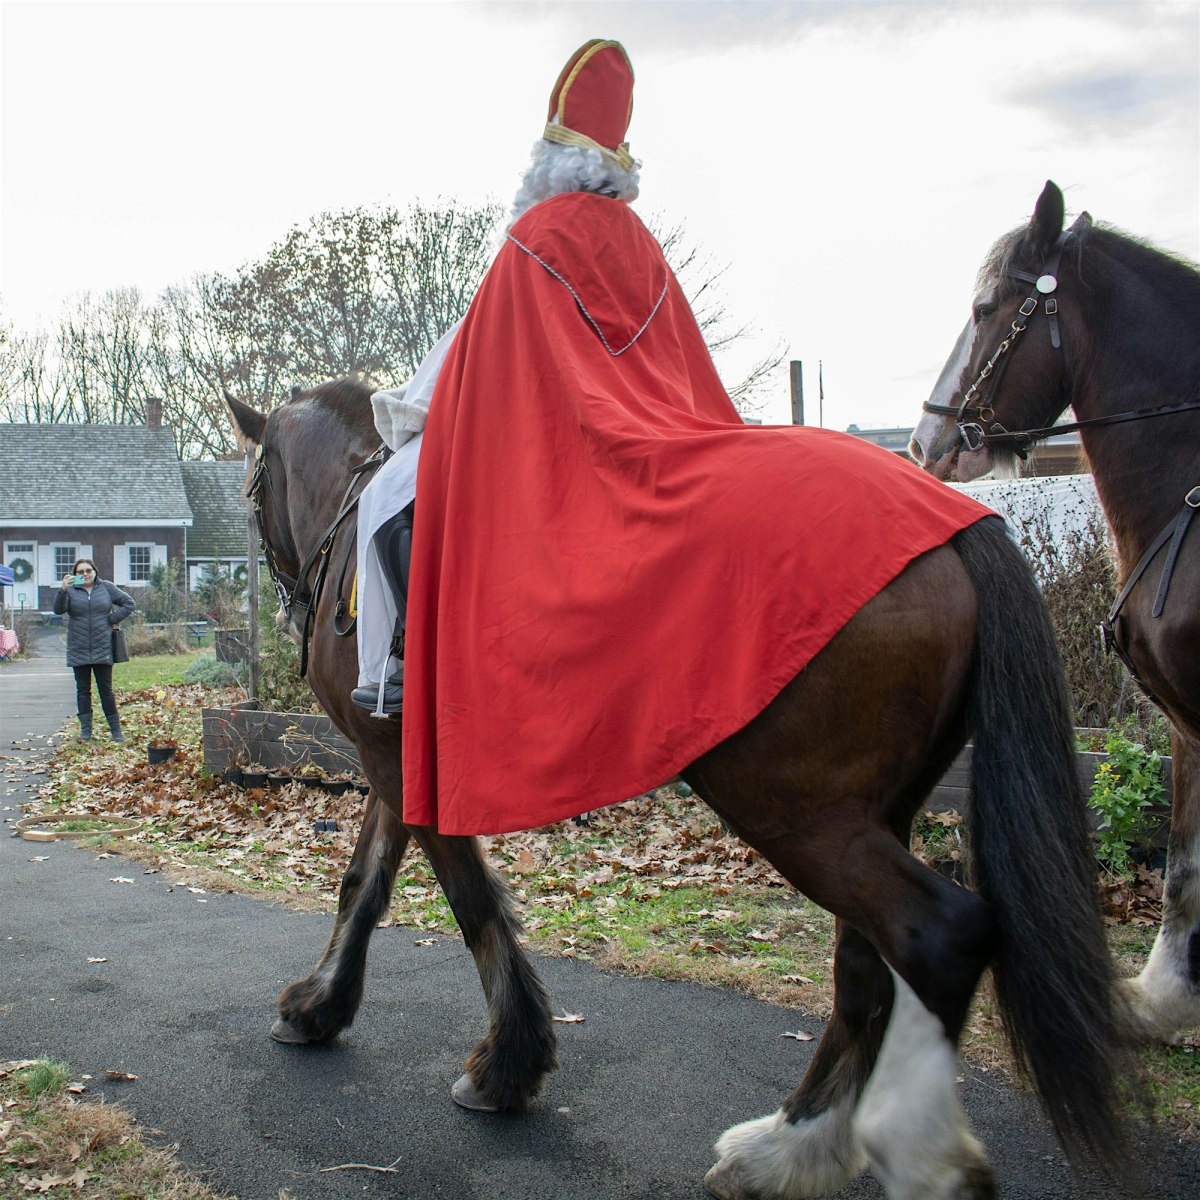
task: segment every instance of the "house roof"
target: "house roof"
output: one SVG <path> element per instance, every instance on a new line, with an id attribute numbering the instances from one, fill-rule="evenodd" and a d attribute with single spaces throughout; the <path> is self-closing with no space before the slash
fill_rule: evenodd
<path id="1" fill-rule="evenodd" d="M 103 521 L 130 521 L 180 524 L 193 518 L 170 428 L 130 425 L 60 424 L 0 424 L 0 449 L 7 467 L 0 475 L 0 523 L 52 520 L 75 524 Z"/>
<path id="2" fill-rule="evenodd" d="M 187 536 L 187 558 L 245 559 L 248 551 L 247 510 L 242 495 L 246 481 L 246 467 L 242 461 L 198 461 L 180 463 L 184 482 L 194 519 Z"/>

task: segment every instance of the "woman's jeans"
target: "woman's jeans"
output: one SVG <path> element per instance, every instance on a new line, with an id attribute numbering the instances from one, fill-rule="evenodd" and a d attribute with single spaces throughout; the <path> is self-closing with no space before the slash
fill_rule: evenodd
<path id="1" fill-rule="evenodd" d="M 112 686 L 112 674 L 113 668 L 111 664 L 90 664 L 74 667 L 77 697 L 77 712 L 79 716 L 92 717 L 91 676 L 94 675 L 102 709 L 106 717 L 112 718 L 118 714 Z"/>

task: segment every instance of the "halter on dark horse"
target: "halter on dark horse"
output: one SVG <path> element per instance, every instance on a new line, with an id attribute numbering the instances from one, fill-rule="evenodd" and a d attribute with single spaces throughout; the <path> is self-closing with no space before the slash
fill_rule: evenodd
<path id="1" fill-rule="evenodd" d="M 308 650 L 314 622 L 327 576 L 330 552 L 342 526 L 357 510 L 361 488 L 372 472 L 385 462 L 391 453 L 386 445 L 382 445 L 368 458 L 351 468 L 351 476 L 334 519 L 292 577 L 282 569 L 265 528 L 262 509 L 263 497 L 269 485 L 266 461 L 260 446 L 256 455 L 255 466 L 245 493 L 253 512 L 263 553 L 284 619 L 291 626 L 300 642 L 301 651 L 299 672 L 302 678 L 307 675 Z M 337 637 L 348 637 L 356 631 L 356 623 L 348 603 L 342 599 L 353 546 L 350 542 L 344 553 L 337 586 L 333 628 Z M 294 613 L 298 609 L 304 614 L 298 625 Z M 234 398 L 226 394 L 227 403 L 235 403 Z"/>
<path id="2" fill-rule="evenodd" d="M 952 1194 L 980 1199 L 991 1194 L 991 1171 L 955 1096 L 954 1050 L 980 976 L 990 963 L 1006 1023 L 1068 1150 L 1120 1165 L 1114 1054 L 1120 1035 L 1074 756 L 1066 692 L 1048 620 L 1031 574 L 998 522 L 984 520 L 914 561 L 859 612 L 758 717 L 681 772 L 699 795 L 792 883 L 838 917 L 834 1012 L 806 1076 L 776 1114 L 736 1126 L 723 1136 L 706 1186 L 717 1196 L 773 1198 L 838 1190 L 869 1162 L 892 1198 Z M 336 928 L 316 969 L 282 993 L 274 1037 L 294 1043 L 327 1041 L 350 1023 L 362 995 L 367 941 L 385 907 L 409 836 L 425 848 L 473 954 L 488 998 L 489 1029 L 453 1093 L 460 1104 L 493 1110 L 525 1108 L 554 1064 L 554 1039 L 545 995 L 520 944 L 507 888 L 484 862 L 475 840 L 402 823 L 399 722 L 374 720 L 347 701 L 358 668 L 353 643 L 332 628 L 339 595 L 327 589 L 315 602 L 309 681 L 335 724 L 356 743 L 371 787 L 362 831 L 341 890 Z M 365 389 L 343 382 L 307 392 L 265 416 L 231 399 L 230 407 L 241 436 L 260 448 L 259 516 L 277 573 L 299 581 L 316 548 L 332 536 L 327 555 L 346 554 L 354 532 L 348 520 L 332 530 L 333 498 L 376 444 Z M 949 883 L 906 850 L 910 821 L 971 733 L 975 734 L 973 828 L 979 894 Z"/>
<path id="3" fill-rule="evenodd" d="M 1103 625 L 1104 639 L 1172 722 L 1175 793 L 1163 927 L 1145 971 L 1129 987 L 1147 1036 L 1170 1041 L 1180 1029 L 1200 1024 L 1200 723 L 1200 621 L 1193 600 L 1200 590 L 1200 541 L 1187 536 L 1200 502 L 1200 467 L 1196 459 L 1200 396 L 1200 277 L 1193 267 L 1113 231 L 1094 227 L 1086 213 L 1064 232 L 1060 189 L 1048 182 L 1028 228 L 1002 237 L 982 269 L 976 305 L 914 432 L 911 453 L 928 470 L 944 478 L 957 466 L 960 478 L 973 478 L 1053 434 L 1079 429 L 1119 554 L 1122 585 Z M 1024 333 L 1036 320 L 1040 304 L 1047 319 L 1048 337 Z M 1069 405 L 1079 419 L 1063 425 L 1050 422 Z M 997 351 L 986 351 L 1003 334 Z"/>

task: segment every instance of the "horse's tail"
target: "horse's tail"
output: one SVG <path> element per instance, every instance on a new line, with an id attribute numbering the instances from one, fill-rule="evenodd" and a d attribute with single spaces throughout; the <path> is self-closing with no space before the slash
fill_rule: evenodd
<path id="1" fill-rule="evenodd" d="M 988 518 L 959 533 L 953 542 L 974 584 L 978 600 L 976 659 L 968 713 L 974 742 L 970 827 L 975 887 L 993 908 L 1000 932 L 993 967 L 998 1005 L 1019 1066 L 1035 1083 L 1062 1144 L 1077 1163 L 1087 1154 L 1121 1173 L 1117 1078 L 1123 1054 L 1113 965 L 1106 945 L 1097 894 L 1097 866 L 1091 847 L 1082 788 L 1076 770 L 1069 694 L 1052 626 L 1028 564 L 997 521 Z"/>

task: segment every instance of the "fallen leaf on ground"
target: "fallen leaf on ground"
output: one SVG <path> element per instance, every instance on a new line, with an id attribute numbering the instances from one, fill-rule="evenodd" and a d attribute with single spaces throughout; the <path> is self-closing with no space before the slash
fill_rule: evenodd
<path id="1" fill-rule="evenodd" d="M 46 1175 L 36 1178 L 23 1176 L 18 1179 L 24 1191 L 32 1193 L 45 1193 L 56 1187 L 67 1186 L 77 1189 L 81 1189 L 85 1181 L 89 1178 L 89 1174 L 80 1168 L 70 1175 Z"/>
<path id="2" fill-rule="evenodd" d="M 585 1016 L 580 1013 L 572 1013 L 564 1011 L 563 1013 L 554 1015 L 551 1019 L 555 1022 L 564 1023 L 581 1023 L 585 1021 Z"/>
<path id="3" fill-rule="evenodd" d="M 139 1077 L 135 1074 L 114 1070 L 106 1070 L 105 1074 L 107 1078 L 118 1081 L 137 1081 Z"/>
<path id="4" fill-rule="evenodd" d="M 798 1031 L 794 1032 L 786 1031 L 781 1035 L 783 1037 L 805 1042 L 814 1040 L 815 1035 L 804 1031 Z"/>

